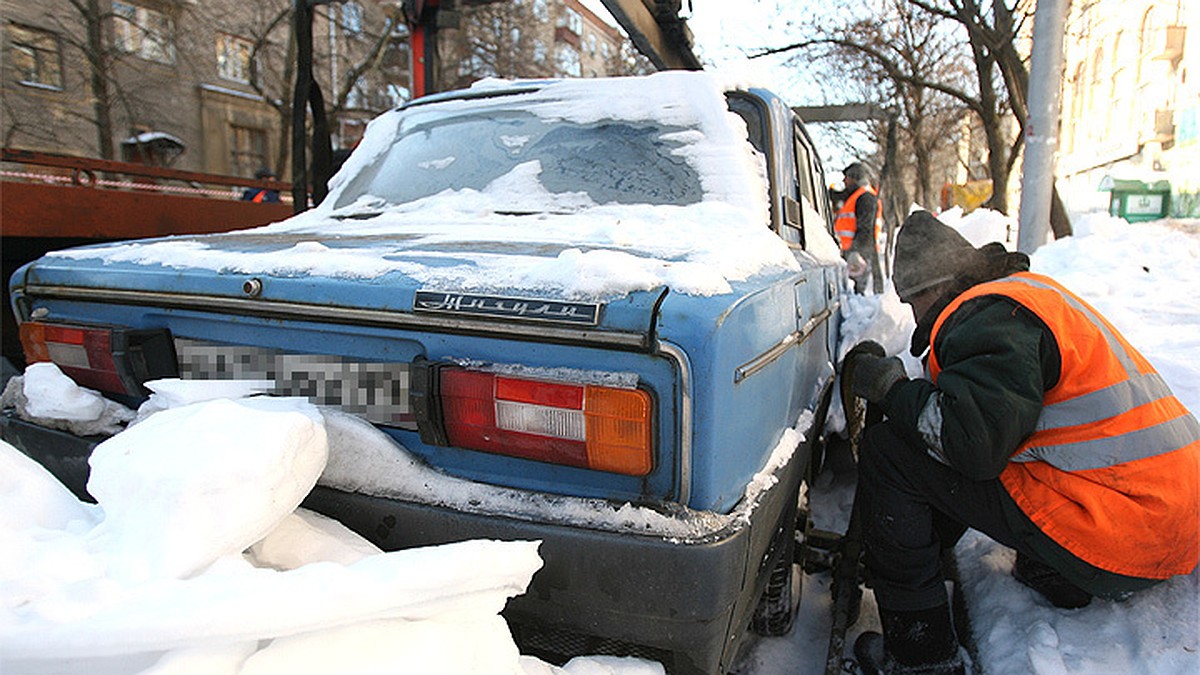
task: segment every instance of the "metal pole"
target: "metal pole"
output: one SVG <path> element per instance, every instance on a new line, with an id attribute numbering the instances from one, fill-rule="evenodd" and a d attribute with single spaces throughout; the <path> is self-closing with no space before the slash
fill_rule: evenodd
<path id="1" fill-rule="evenodd" d="M 1030 254 L 1045 242 L 1049 228 L 1052 195 L 1055 177 L 1055 157 L 1057 150 L 1065 24 L 1070 0 L 1038 0 L 1034 18 L 1031 63 L 1028 91 L 1028 117 L 1026 121 L 1019 221 L 1018 250 Z"/>

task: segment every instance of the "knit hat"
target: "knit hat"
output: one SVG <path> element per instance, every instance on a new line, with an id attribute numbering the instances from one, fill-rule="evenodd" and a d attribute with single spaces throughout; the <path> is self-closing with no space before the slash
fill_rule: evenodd
<path id="1" fill-rule="evenodd" d="M 862 184 L 868 180 L 868 171 L 865 165 L 860 162 L 853 162 L 846 167 L 843 171 L 843 176 L 856 182 Z"/>
<path id="2" fill-rule="evenodd" d="M 973 275 L 986 265 L 985 256 L 955 230 L 944 224 L 927 211 L 916 211 L 908 216 L 898 233 L 896 241 L 893 282 L 897 293 L 903 301 L 942 283 Z"/>

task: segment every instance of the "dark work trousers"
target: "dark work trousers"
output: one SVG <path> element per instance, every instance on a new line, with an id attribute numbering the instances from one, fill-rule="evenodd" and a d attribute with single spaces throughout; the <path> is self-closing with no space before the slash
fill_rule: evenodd
<path id="1" fill-rule="evenodd" d="M 953 546 L 969 526 L 1000 543 L 1051 565 L 1072 582 L 1097 596 L 1119 599 L 1156 582 L 1113 574 L 1086 564 L 1053 541 L 1023 515 L 998 479 L 978 481 L 968 478 L 930 456 L 921 442 L 888 420 L 867 429 L 861 444 L 858 470 L 857 505 L 863 528 L 865 559 L 879 607 L 891 611 L 912 611 L 936 607 L 947 602 L 941 566 L 942 551 Z"/>

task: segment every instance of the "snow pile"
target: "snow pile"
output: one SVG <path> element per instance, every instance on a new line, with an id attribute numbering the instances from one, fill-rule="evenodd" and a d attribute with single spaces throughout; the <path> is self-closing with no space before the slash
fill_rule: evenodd
<path id="1" fill-rule="evenodd" d="M 0 598 L 0 649 L 5 673 L 61 672 L 81 669 L 105 673 L 283 673 L 376 672 L 387 667 L 400 672 L 519 673 L 524 666 L 500 612 L 508 598 L 523 592 L 540 563 L 536 542 L 473 542 L 384 554 L 334 521 L 295 508 L 325 467 L 328 448 L 322 415 L 302 399 L 216 400 L 162 411 L 99 445 L 93 454 L 89 490 L 100 504 L 82 504 L 43 468 L 7 444 L 0 444 Z M 24 377 L 29 391 L 37 391 L 48 374 L 37 368 Z M 69 392 L 59 405 L 79 400 Z"/>
<path id="2" fill-rule="evenodd" d="M 88 491 L 103 507 L 104 519 L 90 535 L 96 549 L 113 560 L 108 574 L 130 584 L 166 578 L 189 578 L 220 558 L 235 555 L 262 538 L 296 508 L 313 487 L 326 462 L 327 446 L 320 415 L 314 407 L 297 405 L 293 399 L 256 398 L 238 402 L 224 400 L 163 411 L 98 445 L 91 455 Z M 158 440 L 175 433 L 174 442 L 164 446 Z M 240 430 L 235 443 L 228 437 L 230 428 Z M 152 504 L 169 504 L 170 508 L 147 508 Z"/>
<path id="3" fill-rule="evenodd" d="M 345 491 L 450 507 L 464 512 L 489 514 L 605 530 L 657 535 L 666 538 L 689 540 L 702 538 L 729 526 L 738 516 L 684 509 L 669 516 L 649 508 L 625 504 L 618 506 L 604 500 L 568 497 L 493 486 L 446 475 L 433 469 L 372 425 L 356 417 L 334 411 L 326 411 L 331 447 L 330 460 L 320 480 L 320 484 Z"/>
<path id="4" fill-rule="evenodd" d="M 1200 672 L 1200 573 L 1175 578 L 1137 594 L 1123 603 L 1096 600 L 1081 610 L 1063 610 L 1052 607 L 1036 593 L 1017 582 L 1010 573 L 1016 554 L 979 534 L 971 531 L 960 543 L 956 551 L 979 657 L 989 675 L 1021 675 L 1027 673 L 1054 675 L 1105 673 L 1188 674 Z"/>
<path id="5" fill-rule="evenodd" d="M 97 392 L 79 386 L 51 363 L 34 363 L 25 370 L 31 375 L 28 387 L 23 386 L 23 379 L 15 377 L 7 381 L 0 397 L 0 407 L 20 409 L 24 418 L 50 428 L 65 430 L 80 436 L 97 435 L 109 435 L 119 432 L 134 416 L 133 411 L 104 397 Z"/>

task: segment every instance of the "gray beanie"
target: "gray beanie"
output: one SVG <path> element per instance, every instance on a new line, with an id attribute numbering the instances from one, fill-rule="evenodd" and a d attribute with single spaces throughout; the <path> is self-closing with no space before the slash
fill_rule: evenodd
<path id="1" fill-rule="evenodd" d="M 868 171 L 865 165 L 860 162 L 853 162 L 846 167 L 843 171 L 843 176 L 860 184 L 866 182 L 869 178 Z"/>
<path id="2" fill-rule="evenodd" d="M 955 230 L 944 224 L 927 211 L 918 211 L 909 215 L 897 235 L 895 253 L 895 266 L 893 281 L 897 294 L 905 301 L 917 294 L 942 283 L 965 277 L 971 277 L 985 266 L 985 256 Z"/>

